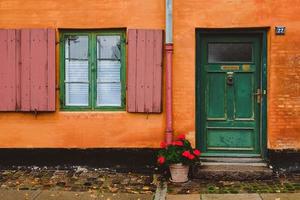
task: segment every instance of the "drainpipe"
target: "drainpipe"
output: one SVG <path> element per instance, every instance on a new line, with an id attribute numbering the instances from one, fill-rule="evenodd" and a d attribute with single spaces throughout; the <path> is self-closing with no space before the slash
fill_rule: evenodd
<path id="1" fill-rule="evenodd" d="M 173 139 L 173 129 L 172 120 L 173 122 L 172 115 L 172 65 L 173 47 L 172 16 L 172 9 L 173 5 L 172 4 L 172 0 L 166 0 L 166 23 L 165 42 L 166 62 L 166 114 L 166 123 L 165 140 L 167 144 L 171 144 Z"/>

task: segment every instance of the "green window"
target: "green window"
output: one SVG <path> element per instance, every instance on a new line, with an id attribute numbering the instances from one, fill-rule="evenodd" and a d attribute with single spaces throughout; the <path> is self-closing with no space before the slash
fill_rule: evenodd
<path id="1" fill-rule="evenodd" d="M 61 35 L 60 56 L 61 67 L 60 76 L 61 77 L 60 86 L 61 108 L 64 110 L 123 110 L 125 106 L 125 52 L 125 43 L 124 32 L 120 30 L 106 31 L 62 31 Z"/>

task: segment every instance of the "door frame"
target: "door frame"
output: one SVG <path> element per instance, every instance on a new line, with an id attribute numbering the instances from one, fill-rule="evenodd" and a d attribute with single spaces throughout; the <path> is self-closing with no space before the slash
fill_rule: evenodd
<path id="1" fill-rule="evenodd" d="M 196 147 L 202 150 L 201 143 L 202 139 L 204 135 L 201 131 L 201 126 L 203 125 L 201 122 L 201 105 L 203 102 L 200 95 L 201 87 L 201 79 L 200 81 L 201 73 L 201 65 L 200 56 L 196 56 L 201 54 L 202 50 L 200 46 L 201 38 L 203 34 L 221 35 L 230 34 L 246 34 L 260 35 L 261 37 L 261 73 L 261 78 L 260 83 L 262 91 L 262 100 L 260 106 L 260 127 L 259 131 L 261 154 L 261 156 L 264 160 L 267 156 L 267 35 L 269 28 L 265 27 L 266 28 L 196 28 L 195 32 L 196 38 L 196 48 L 195 61 L 196 65 L 195 74 L 195 79 L 196 83 L 195 92 L 196 118 L 195 116 L 196 140 Z M 238 154 L 234 157 L 245 157 L 248 155 Z"/>

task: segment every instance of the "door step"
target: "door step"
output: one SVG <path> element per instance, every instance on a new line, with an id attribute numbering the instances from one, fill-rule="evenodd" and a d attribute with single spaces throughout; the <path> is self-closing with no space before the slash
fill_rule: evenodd
<path id="1" fill-rule="evenodd" d="M 244 166 L 255 166 L 259 167 L 259 166 L 263 167 L 267 167 L 267 164 L 263 159 L 259 158 L 236 158 L 228 157 L 230 158 L 218 157 L 209 157 L 205 158 L 201 158 L 201 163 L 204 165 L 227 165 L 231 166 L 235 165 Z"/>
<path id="2" fill-rule="evenodd" d="M 266 162 L 260 158 L 235 158 L 208 157 L 204 158 L 201 158 L 201 165 L 193 167 L 193 177 L 202 179 L 225 180 L 254 180 L 269 179 L 273 177 L 273 172 L 268 166 Z"/>

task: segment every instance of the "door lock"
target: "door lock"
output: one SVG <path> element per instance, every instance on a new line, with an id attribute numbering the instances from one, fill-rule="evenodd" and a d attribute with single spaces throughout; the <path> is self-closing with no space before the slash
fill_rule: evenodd
<path id="1" fill-rule="evenodd" d="M 256 93 L 253 93 L 253 95 L 257 97 L 257 103 L 261 103 L 262 99 L 262 93 L 261 89 L 257 89 Z"/>

